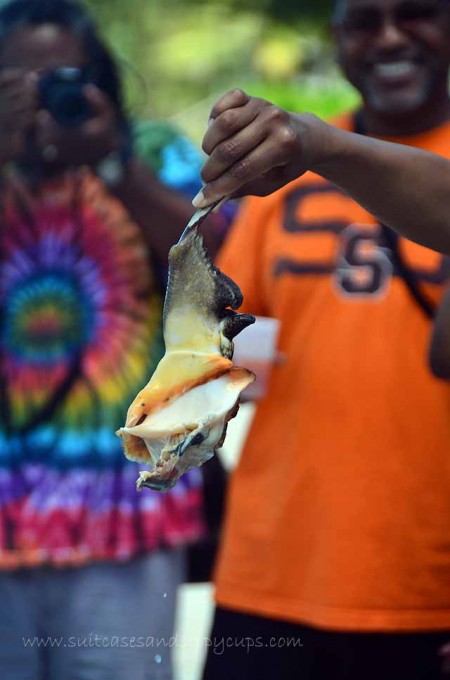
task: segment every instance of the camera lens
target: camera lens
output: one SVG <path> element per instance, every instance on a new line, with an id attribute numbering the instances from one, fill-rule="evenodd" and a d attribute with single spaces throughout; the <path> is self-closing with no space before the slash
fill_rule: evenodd
<path id="1" fill-rule="evenodd" d="M 47 74 L 41 79 L 40 86 L 41 102 L 43 107 L 49 111 L 54 118 L 60 125 L 68 127 L 73 126 L 79 126 L 91 117 L 91 111 L 89 105 L 84 96 L 83 89 L 87 81 L 81 69 L 75 68 L 61 68 Z"/>
<path id="2" fill-rule="evenodd" d="M 48 102 L 48 109 L 52 114 L 58 123 L 65 125 L 71 125 L 75 126 L 81 124 L 89 117 L 88 112 L 88 106 L 84 96 L 78 87 L 67 84 L 63 84 L 51 93 Z"/>

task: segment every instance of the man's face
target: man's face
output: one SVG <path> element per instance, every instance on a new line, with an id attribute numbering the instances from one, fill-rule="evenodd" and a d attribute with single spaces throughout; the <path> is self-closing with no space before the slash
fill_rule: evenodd
<path id="1" fill-rule="evenodd" d="M 450 57 L 450 3 L 446 0 L 342 0 L 341 10 L 334 28 L 338 51 L 338 60 L 347 78 L 361 93 L 368 109 L 390 116 L 411 113 L 435 101 L 446 92 Z"/>

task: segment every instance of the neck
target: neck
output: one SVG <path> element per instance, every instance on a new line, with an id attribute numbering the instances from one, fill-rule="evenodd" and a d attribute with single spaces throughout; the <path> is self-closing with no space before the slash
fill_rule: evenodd
<path id="1" fill-rule="evenodd" d="M 450 120 L 450 101 L 446 94 L 445 98 L 438 103 L 429 104 L 411 113 L 390 116 L 384 115 L 364 107 L 361 110 L 360 118 L 364 133 L 370 135 L 381 137 L 398 137 L 419 134 L 433 129 L 441 125 Z"/>

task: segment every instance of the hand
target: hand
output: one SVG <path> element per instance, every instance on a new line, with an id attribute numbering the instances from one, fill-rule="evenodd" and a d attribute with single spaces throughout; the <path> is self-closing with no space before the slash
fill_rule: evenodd
<path id="1" fill-rule="evenodd" d="M 300 116 L 291 114 L 264 100 L 249 96 L 240 90 L 233 90 L 224 95 L 214 106 L 211 112 L 209 126 L 203 141 L 203 149 L 209 157 L 202 171 L 202 176 L 205 186 L 194 200 L 195 207 L 205 207 L 221 197 L 229 195 L 238 196 L 246 194 L 263 195 L 269 194 L 299 176 L 311 166 L 313 159 L 312 131 L 322 122 L 310 115 Z"/>
<path id="2" fill-rule="evenodd" d="M 121 137 L 118 127 L 117 117 L 112 104 L 106 94 L 93 85 L 87 85 L 83 91 L 85 97 L 93 113 L 92 117 L 80 126 L 72 128 L 59 125 L 48 111 L 44 110 L 39 111 L 36 118 L 36 146 L 44 162 L 49 165 L 77 166 L 82 165 L 94 165 L 112 151 L 120 149 Z"/>
<path id="3" fill-rule="evenodd" d="M 24 152 L 26 132 L 33 125 L 37 104 L 37 76 L 32 73 L 26 73 L 19 69 L 7 69 L 0 76 L 0 164 L 6 163 L 17 158 Z"/>

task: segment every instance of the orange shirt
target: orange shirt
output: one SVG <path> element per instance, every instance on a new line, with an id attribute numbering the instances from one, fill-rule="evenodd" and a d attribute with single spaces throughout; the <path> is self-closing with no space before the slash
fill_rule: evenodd
<path id="1" fill-rule="evenodd" d="M 373 217 L 332 185 L 310 173 L 267 198 L 248 198 L 220 258 L 220 267 L 242 287 L 245 311 L 280 318 L 282 325 L 279 348 L 287 360 L 274 368 L 267 397 L 260 403 L 239 464 L 232 478 L 225 533 L 216 575 L 218 604 L 232 609 L 337 630 L 362 631 L 425 630 L 450 628 L 450 384 L 434 378 L 426 365 L 431 324 L 394 270 L 387 248 L 379 241 L 380 229 Z M 447 262 L 441 255 L 402 239 L 401 250 L 424 290 L 438 301 L 447 280 Z M 450 156 L 450 123 L 422 135 L 395 140 Z"/>

